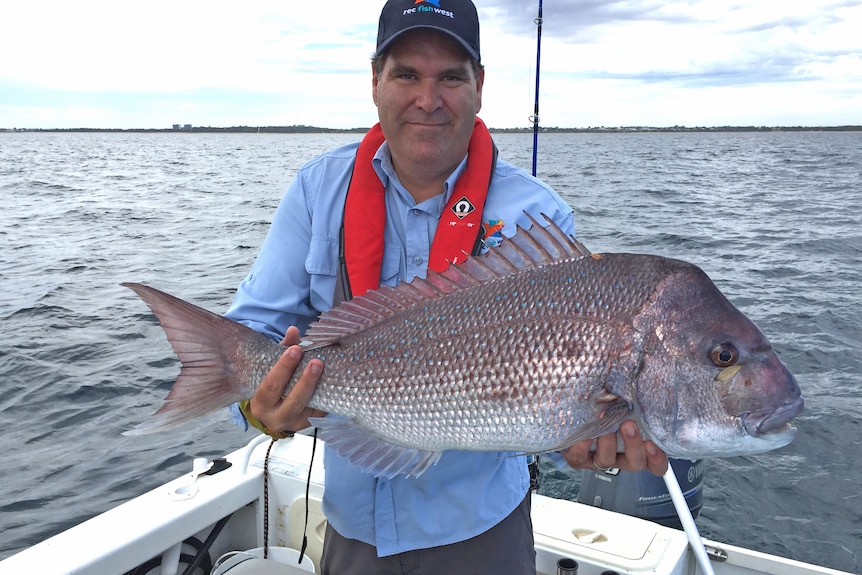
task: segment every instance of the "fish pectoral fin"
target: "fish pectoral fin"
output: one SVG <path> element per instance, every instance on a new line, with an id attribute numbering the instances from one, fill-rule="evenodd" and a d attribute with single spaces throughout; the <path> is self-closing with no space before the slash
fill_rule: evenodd
<path id="1" fill-rule="evenodd" d="M 609 433 L 613 433 L 617 432 L 621 423 L 631 416 L 632 411 L 629 405 L 625 401 L 620 399 L 608 406 L 597 419 L 578 427 L 576 431 L 563 442 L 548 451 L 558 451 L 563 450 L 581 441 L 592 440 Z"/>
<path id="2" fill-rule="evenodd" d="M 359 425 L 354 420 L 329 417 L 323 418 L 310 418 L 311 425 L 318 428 L 320 437 L 326 442 L 327 447 L 332 449 L 351 463 L 378 477 L 392 478 L 398 475 L 412 476 L 417 477 L 438 461 L 442 452 L 436 451 L 427 451 L 393 444 Z"/>

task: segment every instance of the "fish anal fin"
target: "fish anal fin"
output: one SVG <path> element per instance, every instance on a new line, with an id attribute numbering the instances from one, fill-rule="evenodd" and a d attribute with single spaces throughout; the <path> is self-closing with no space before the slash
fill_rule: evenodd
<path id="1" fill-rule="evenodd" d="M 325 417 L 323 418 L 310 418 L 311 425 L 318 428 L 320 437 L 325 441 L 328 449 L 332 449 L 351 463 L 378 477 L 392 478 L 398 475 L 412 476 L 417 477 L 439 460 L 442 452 L 426 451 L 397 445 L 387 441 L 352 420 L 335 417 Z"/>

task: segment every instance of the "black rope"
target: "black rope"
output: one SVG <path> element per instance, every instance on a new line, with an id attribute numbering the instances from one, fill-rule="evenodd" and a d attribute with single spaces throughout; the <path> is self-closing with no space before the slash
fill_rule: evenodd
<path id="1" fill-rule="evenodd" d="M 530 491 L 538 491 L 540 484 L 539 454 L 528 458 L 528 467 L 530 478 Z"/>
<path id="2" fill-rule="evenodd" d="M 183 573 L 183 575 L 191 575 L 201 564 L 205 559 L 209 562 L 209 550 L 224 527 L 230 519 L 232 515 L 228 515 L 218 521 L 204 542 L 201 548 Z"/>
<path id="3" fill-rule="evenodd" d="M 196 553 L 193 555 L 186 553 L 181 553 L 179 560 L 179 565 L 185 565 L 188 567 L 183 571 L 183 575 L 190 575 L 198 568 L 202 569 L 204 573 L 209 573 L 212 569 L 212 562 L 209 553 L 210 548 L 219 534 L 227 523 L 231 516 L 229 515 L 218 521 L 204 543 L 194 537 L 190 537 L 183 541 L 183 544 L 191 546 L 195 548 Z M 124 575 L 146 575 L 162 564 L 162 557 L 158 556 L 151 559 L 131 570 L 126 572 Z"/>
<path id="4" fill-rule="evenodd" d="M 305 499 L 305 522 L 303 534 L 303 539 L 298 560 L 298 564 L 302 563 L 306 550 L 308 542 L 307 535 L 307 531 L 309 519 L 309 508 L 310 486 L 312 474 L 312 467 L 316 449 L 318 432 L 318 428 L 314 427 L 311 459 L 309 466 L 306 488 Z"/>

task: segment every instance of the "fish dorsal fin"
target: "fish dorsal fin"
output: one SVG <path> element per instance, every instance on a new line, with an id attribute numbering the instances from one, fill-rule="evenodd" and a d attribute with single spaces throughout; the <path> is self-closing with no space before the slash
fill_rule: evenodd
<path id="1" fill-rule="evenodd" d="M 427 277 L 401 283 L 396 286 L 383 286 L 339 305 L 322 314 L 318 321 L 311 325 L 305 336 L 305 349 L 314 349 L 335 343 L 346 336 L 355 334 L 403 311 L 463 289 L 482 284 L 542 265 L 570 258 L 578 258 L 591 254 L 578 240 L 570 237 L 547 216 L 543 216 L 548 225 L 543 228 L 532 216 L 526 214 L 532 225 L 528 228 L 517 227 L 516 234 L 496 247 L 479 256 L 466 257 L 463 262 L 451 265 L 443 272 L 428 271 Z"/>

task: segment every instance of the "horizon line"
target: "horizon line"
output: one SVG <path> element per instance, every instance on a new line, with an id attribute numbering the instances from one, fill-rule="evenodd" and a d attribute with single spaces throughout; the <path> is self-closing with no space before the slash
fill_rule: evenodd
<path id="1" fill-rule="evenodd" d="M 490 132 L 532 133 L 536 131 L 549 133 L 558 132 L 643 132 L 657 131 L 674 132 L 699 131 L 862 131 L 862 125 L 851 124 L 837 125 L 750 125 L 690 126 L 683 125 L 663 126 L 635 125 L 575 127 L 526 127 L 504 128 L 489 127 Z M 0 128 L 0 132 L 116 132 L 219 133 L 343 133 L 366 133 L 371 127 L 333 128 L 297 124 L 278 126 L 248 126 L 244 125 L 227 127 L 183 125 L 178 124 L 168 128 L 92 128 L 86 127 L 64 128 Z"/>

